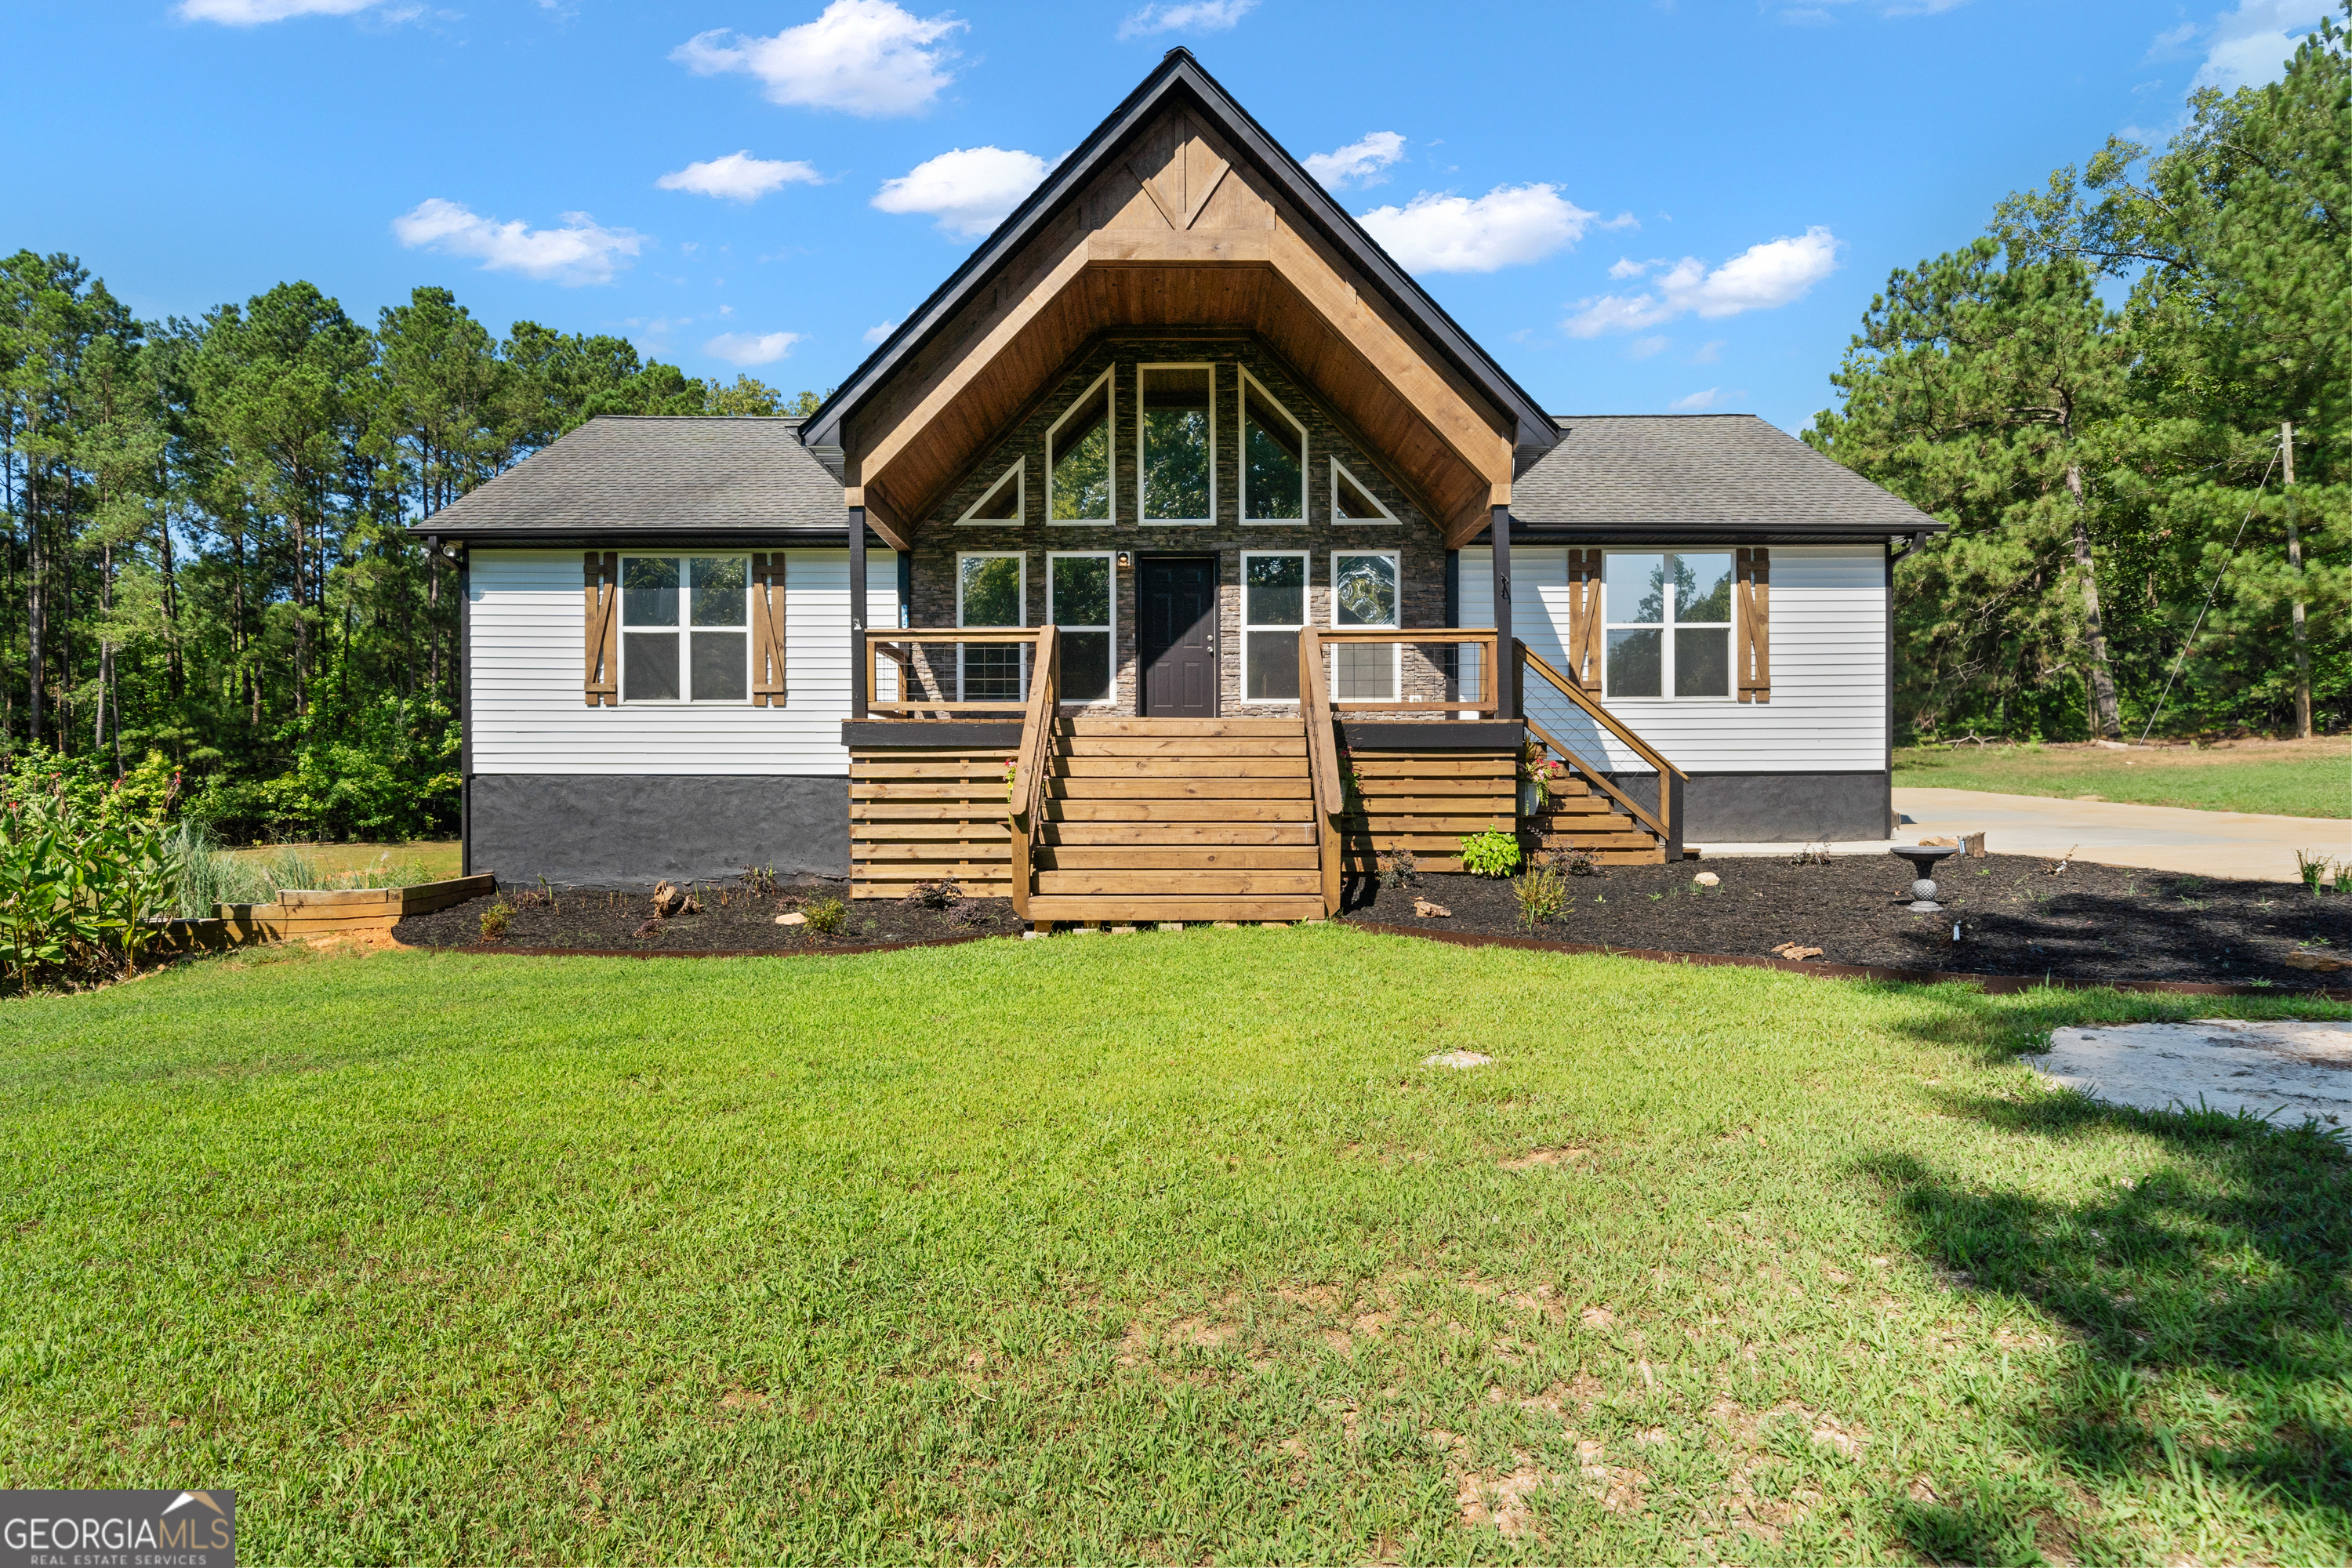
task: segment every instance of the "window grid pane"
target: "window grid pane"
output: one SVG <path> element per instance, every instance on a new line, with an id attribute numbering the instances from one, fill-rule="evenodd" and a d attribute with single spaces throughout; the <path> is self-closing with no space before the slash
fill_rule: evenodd
<path id="1" fill-rule="evenodd" d="M 677 626 L 678 620 L 679 561 L 674 558 L 630 557 L 625 559 L 622 589 L 622 622 L 626 626 Z"/>

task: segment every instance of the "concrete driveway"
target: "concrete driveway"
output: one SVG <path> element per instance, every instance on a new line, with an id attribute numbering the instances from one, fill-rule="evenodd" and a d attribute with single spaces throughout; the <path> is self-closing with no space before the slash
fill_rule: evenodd
<path id="1" fill-rule="evenodd" d="M 2352 859 L 2352 820 L 2230 813 L 2107 802 L 2090 802 L 1954 789 L 1898 787 L 1892 792 L 1905 842 L 1984 830 L 1989 852 L 2060 856 L 2074 848 L 2077 858 L 2093 862 L 2177 871 L 2221 879 L 2299 880 L 2294 852 L 2306 849 L 2339 859 Z"/>

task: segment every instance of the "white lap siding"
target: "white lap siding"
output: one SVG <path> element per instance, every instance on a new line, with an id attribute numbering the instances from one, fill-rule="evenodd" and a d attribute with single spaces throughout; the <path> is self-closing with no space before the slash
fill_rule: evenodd
<path id="1" fill-rule="evenodd" d="M 1620 699 L 1607 704 L 1618 718 L 1688 773 L 1884 772 L 1886 766 L 1886 614 L 1884 547 L 1874 545 L 1775 546 L 1770 547 L 1769 703 Z M 1567 547 L 1515 544 L 1511 552 L 1515 633 L 1530 649 L 1567 672 Z M 1580 754 L 1611 772 L 1648 772 L 1638 758 L 1531 673 L 1525 687 L 1528 713 Z M 1459 563 L 1459 620 L 1465 626 L 1492 625 L 1491 552 L 1463 549 Z"/>
<path id="2" fill-rule="evenodd" d="M 586 706 L 583 698 L 583 551 L 478 549 L 469 554 L 468 584 L 471 766 L 476 774 L 755 774 L 847 775 L 840 723 L 850 714 L 849 578 L 846 549 L 786 551 L 786 704 L 782 710 L 736 704 Z M 868 551 L 868 611 L 875 624 L 894 624 L 898 592 L 896 557 L 888 551 Z"/>

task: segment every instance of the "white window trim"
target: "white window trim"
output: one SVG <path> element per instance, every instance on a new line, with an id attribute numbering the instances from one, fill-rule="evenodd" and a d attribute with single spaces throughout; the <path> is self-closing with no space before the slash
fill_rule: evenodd
<path id="1" fill-rule="evenodd" d="M 1307 549 L 1242 550 L 1238 577 L 1240 591 L 1240 637 L 1243 664 L 1240 688 L 1242 703 L 1296 706 L 1304 699 L 1250 698 L 1250 633 L 1255 630 L 1296 632 L 1311 624 L 1311 552 Z M 1302 574 L 1302 614 L 1305 618 L 1297 623 L 1260 623 L 1250 621 L 1248 567 L 1252 558 L 1280 557 L 1298 559 L 1306 565 Z"/>
<path id="2" fill-rule="evenodd" d="M 1379 526 L 1398 524 L 1402 521 L 1371 489 L 1364 484 L 1335 457 L 1329 459 L 1330 476 L 1330 521 L 1334 526 Z M 1339 489 L 1342 479 L 1373 504 L 1380 513 L 1378 518 L 1360 518 L 1342 517 L 1339 503 Z"/>
<path id="3" fill-rule="evenodd" d="M 1402 630 L 1402 591 L 1403 584 L 1401 552 L 1393 549 L 1351 548 L 1335 545 L 1330 553 L 1328 626 L 1337 630 L 1341 626 L 1338 588 L 1342 556 L 1378 556 L 1387 559 L 1391 564 L 1397 593 L 1394 620 L 1387 624 L 1388 629 Z M 1397 701 L 1405 700 L 1402 684 L 1402 644 L 1389 644 L 1391 663 L 1391 693 Z M 1329 676 L 1332 697 L 1338 700 L 1337 661 L 1339 645 L 1334 645 Z"/>
<path id="4" fill-rule="evenodd" d="M 1301 527 L 1308 524 L 1311 511 L 1311 456 L 1307 427 L 1244 367 L 1238 367 L 1236 406 L 1237 414 L 1239 519 L 1244 526 L 1279 527 Z M 1246 409 L 1252 389 L 1293 425 L 1299 437 L 1301 483 L 1299 517 L 1296 519 L 1252 519 L 1248 514 L 1246 438 Z"/>
<path id="5" fill-rule="evenodd" d="M 1047 430 L 1045 446 L 1045 521 L 1051 525 L 1072 527 L 1105 527 L 1118 524 L 1116 473 L 1117 417 L 1116 400 L 1116 368 L 1114 364 L 1090 382 Z M 1105 519 L 1057 519 L 1054 515 L 1055 443 L 1062 428 L 1088 400 L 1097 387 L 1106 388 L 1106 442 L 1111 459 L 1107 466 L 1108 515 Z"/>
<path id="6" fill-rule="evenodd" d="M 1080 550 L 1076 551 L 1049 551 L 1046 555 L 1047 623 L 1065 630 L 1108 633 L 1109 643 L 1109 678 L 1102 699 L 1085 701 L 1063 700 L 1065 706 L 1108 707 L 1117 703 L 1118 648 L 1117 628 L 1118 573 L 1115 550 Z M 1108 624 L 1102 626 L 1065 626 L 1055 618 L 1054 563 L 1060 559 L 1097 558 L 1108 563 Z"/>
<path id="7" fill-rule="evenodd" d="M 1702 703 L 1733 701 L 1737 694 L 1732 689 L 1737 674 L 1737 648 L 1726 664 L 1729 676 L 1723 692 L 1699 696 L 1678 696 L 1675 693 L 1674 630 L 1685 624 L 1693 629 L 1726 629 L 1727 640 L 1736 625 L 1737 583 L 1734 579 L 1734 619 L 1722 622 L 1705 621 L 1684 623 L 1676 619 L 1672 591 L 1665 593 L 1661 621 L 1656 623 L 1615 622 L 1610 616 L 1606 556 L 1654 554 L 1668 558 L 1684 553 L 1735 554 L 1720 546 L 1700 545 L 1685 549 L 1670 546 L 1604 550 L 1600 649 L 1602 668 L 1603 701 Z M 1654 629 L 1661 631 L 1661 692 L 1656 696 L 1622 696 L 1610 688 L 1608 675 L 1611 631 Z"/>
<path id="8" fill-rule="evenodd" d="M 964 582 L 963 565 L 966 561 L 976 559 L 1014 559 L 1019 564 L 1019 584 L 1020 626 L 1027 626 L 1026 566 L 1027 552 L 1016 550 L 961 551 L 957 553 L 955 568 L 955 606 L 957 629 L 965 628 L 965 608 L 962 592 Z M 967 645 L 959 643 L 957 648 L 957 702 L 966 701 L 964 659 Z M 1027 685 L 1029 647 L 1020 646 L 1021 688 L 1025 691 Z M 987 627 L 979 629 L 1013 629 L 1003 627 Z"/>
<path id="9" fill-rule="evenodd" d="M 1010 468 L 986 487 L 956 521 L 957 526 L 999 528 L 1018 528 L 1025 525 L 1025 456 L 1015 459 Z M 1003 489 L 1007 479 L 1013 482 L 1015 489 L 1016 510 L 1013 519 L 978 518 L 973 515 Z"/>
<path id="10" fill-rule="evenodd" d="M 750 706 L 753 681 L 751 609 L 751 574 L 748 554 L 679 550 L 676 552 L 623 552 L 619 561 L 620 583 L 625 584 L 627 562 L 635 559 L 668 560 L 679 563 L 678 620 L 673 627 L 632 627 L 625 621 L 625 599 L 616 605 L 615 623 L 621 646 L 615 687 L 625 705 L 650 707 L 693 706 Z M 744 617 L 739 627 L 692 626 L 690 569 L 687 563 L 695 559 L 738 560 L 743 563 L 745 581 Z M 745 694 L 742 698 L 693 699 L 690 632 L 697 629 L 710 631 L 740 630 L 744 637 Z M 676 637 L 679 646 L 678 685 L 683 695 L 675 699 L 628 699 L 626 662 L 629 635 L 658 634 L 667 630 Z"/>
<path id="11" fill-rule="evenodd" d="M 1138 521 L 1144 526 L 1185 527 L 1212 527 L 1215 525 L 1217 499 L 1216 365 L 1213 363 L 1153 362 L 1136 364 L 1137 408 L 1136 446 L 1138 467 Z M 1148 426 L 1148 401 L 1145 386 L 1145 373 L 1157 370 L 1200 370 L 1208 373 L 1210 391 L 1208 416 L 1209 448 L 1209 512 L 1206 517 L 1174 519 L 1144 516 L 1148 493 L 1146 483 L 1146 433 Z"/>

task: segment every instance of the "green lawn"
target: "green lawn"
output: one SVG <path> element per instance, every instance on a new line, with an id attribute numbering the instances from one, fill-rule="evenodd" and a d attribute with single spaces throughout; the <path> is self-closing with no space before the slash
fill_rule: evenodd
<path id="1" fill-rule="evenodd" d="M 2030 746 L 1906 748 L 1895 752 L 1895 785 L 1957 788 L 2065 798 L 2093 795 L 2111 801 L 2226 811 L 2331 818 L 2352 818 L 2352 746 L 2340 739 L 2226 748 L 2152 748 L 2129 752 Z"/>
<path id="2" fill-rule="evenodd" d="M 305 843 L 288 846 L 265 846 L 234 852 L 242 856 L 268 858 L 287 847 L 293 848 L 326 873 L 341 873 L 367 868 L 383 861 L 417 864 L 428 879 L 452 879 L 460 875 L 461 846 L 457 840 L 436 841 L 422 840 L 395 843 Z"/>
<path id="3" fill-rule="evenodd" d="M 2013 1055 L 2056 1023 L 2092 1018 L 2352 1014 L 2352 1008 L 2046 992 L 2014 997 L 1428 944 L 1319 927 L 1059 939 L 849 958 L 653 962 L 307 952 L 243 953 L 87 995 L 0 1004 L 0 1486 L 234 1486 L 249 1561 L 1284 1560 L 2340 1562 L 2352 1548 L 2352 1164 L 2317 1135 L 2116 1111 L 2036 1089 Z M 1420 1065 L 1458 1047 L 1498 1058 L 1467 1073 Z"/>

